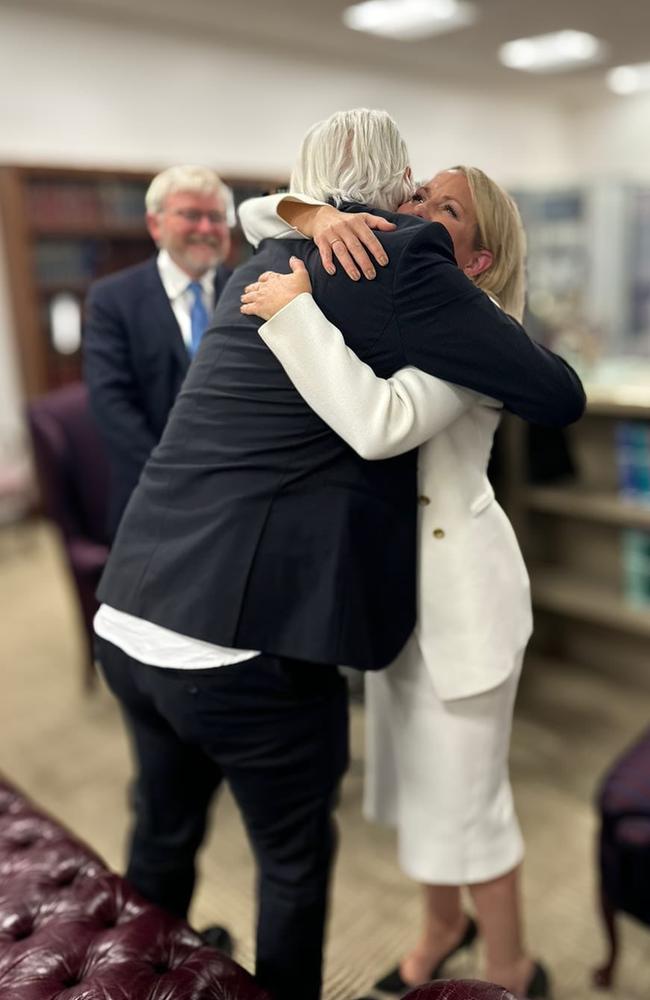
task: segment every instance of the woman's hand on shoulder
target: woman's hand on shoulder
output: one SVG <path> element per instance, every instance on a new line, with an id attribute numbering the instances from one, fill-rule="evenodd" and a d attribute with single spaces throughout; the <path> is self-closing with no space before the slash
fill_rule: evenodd
<path id="1" fill-rule="evenodd" d="M 242 295 L 240 311 L 244 314 L 257 316 L 267 321 L 302 293 L 311 293 L 312 289 L 310 278 L 303 262 L 294 256 L 290 258 L 291 273 L 285 274 L 269 271 L 262 273 L 257 282 L 247 285 Z"/>
<path id="2" fill-rule="evenodd" d="M 310 219 L 310 231 L 304 234 L 312 237 L 319 250 L 323 265 L 328 273 L 334 274 L 336 269 L 334 259 L 339 262 L 348 276 L 353 280 L 359 280 L 362 274 L 369 279 L 375 278 L 376 273 L 372 258 L 383 267 L 388 263 L 388 255 L 372 230 L 388 232 L 396 228 L 395 224 L 381 217 L 365 212 L 356 213 L 339 211 L 331 205 L 319 206 Z"/>

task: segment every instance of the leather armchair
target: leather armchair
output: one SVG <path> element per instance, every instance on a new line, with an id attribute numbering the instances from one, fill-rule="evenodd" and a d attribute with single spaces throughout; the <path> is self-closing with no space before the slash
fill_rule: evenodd
<path id="1" fill-rule="evenodd" d="M 612 764 L 602 782 L 598 796 L 598 805 L 601 821 L 599 836 L 599 865 L 601 913 L 608 942 L 608 955 L 605 963 L 594 972 L 594 984 L 601 988 L 611 987 L 618 956 L 618 932 L 616 916 L 618 912 L 625 913 L 650 927 L 650 727 Z"/>
<path id="2" fill-rule="evenodd" d="M 97 606 L 95 591 L 108 555 L 107 514 L 108 466 L 103 447 L 90 412 L 87 388 L 81 383 L 73 383 L 29 403 L 27 414 L 44 512 L 58 528 L 73 581 L 84 628 L 87 647 L 86 683 L 90 684 L 95 679 L 92 622 Z"/>
<path id="3" fill-rule="evenodd" d="M 0 777 L 0 1000 L 269 1000 L 250 975 L 233 960 L 205 944 L 187 924 L 140 898 L 124 879 L 108 870 L 100 858 L 56 821 L 39 811 L 5 780 Z"/>

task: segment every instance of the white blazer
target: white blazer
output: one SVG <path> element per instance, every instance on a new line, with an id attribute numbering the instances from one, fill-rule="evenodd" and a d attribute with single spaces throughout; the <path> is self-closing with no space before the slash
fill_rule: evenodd
<path id="1" fill-rule="evenodd" d="M 347 347 L 339 330 L 325 318 L 310 294 L 299 295 L 258 331 L 307 403 L 364 459 L 384 459 L 419 446 L 419 520 L 417 641 L 437 695 L 445 701 L 474 695 L 498 686 L 519 667 L 521 653 L 531 635 L 532 625 L 529 579 L 511 524 L 496 500 L 486 474 L 494 433 L 500 418 L 500 403 L 411 368 L 404 368 L 388 379 L 381 379 Z"/>

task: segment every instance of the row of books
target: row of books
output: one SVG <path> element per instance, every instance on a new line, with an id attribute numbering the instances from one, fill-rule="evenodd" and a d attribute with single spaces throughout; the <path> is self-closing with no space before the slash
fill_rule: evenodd
<path id="1" fill-rule="evenodd" d="M 144 223 L 146 183 L 138 181 L 48 181 L 36 180 L 29 184 L 27 194 L 29 222 L 35 228 L 53 228 L 58 225 L 67 227 L 82 226 L 125 226 L 142 227 Z M 268 193 L 269 186 L 247 184 L 235 186 L 232 190 L 235 205 L 248 198 Z"/>
<path id="2" fill-rule="evenodd" d="M 36 272 L 38 283 L 43 285 L 72 284 L 77 285 L 91 280 L 99 273 L 102 263 L 102 257 L 106 250 L 100 241 L 89 239 L 83 240 L 46 240 L 38 242 L 34 248 Z"/>
<path id="3" fill-rule="evenodd" d="M 141 228 L 144 223 L 144 197 L 147 185 L 136 181 L 102 181 L 95 183 L 71 181 L 39 181 L 31 182 L 27 189 L 28 217 L 31 225 L 36 228 L 52 228 L 58 225 L 65 227 L 82 226 L 105 226 L 109 225 Z"/>
<path id="4" fill-rule="evenodd" d="M 636 502 L 650 505 L 650 424 L 645 421 L 621 421 L 615 427 L 615 443 L 619 488 L 619 492 L 622 498 Z"/>
<path id="5" fill-rule="evenodd" d="M 650 605 L 650 532 L 627 530 L 623 533 L 623 568 L 624 590 L 627 600 L 636 605 Z"/>
<path id="6" fill-rule="evenodd" d="M 621 421 L 615 427 L 615 439 L 619 486 L 619 492 L 622 498 L 632 502 L 650 505 L 650 423 L 643 421 Z M 627 600 L 636 605 L 650 605 L 650 532 L 629 529 L 622 532 L 622 561 L 624 590 Z"/>

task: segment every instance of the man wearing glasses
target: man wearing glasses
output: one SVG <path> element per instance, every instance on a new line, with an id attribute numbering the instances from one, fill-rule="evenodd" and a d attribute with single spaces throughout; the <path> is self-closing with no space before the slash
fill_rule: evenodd
<path id="1" fill-rule="evenodd" d="M 88 293 L 84 331 L 84 376 L 89 389 L 91 407 L 106 448 L 110 465 L 109 530 L 112 537 L 146 460 L 160 438 L 180 386 L 230 272 L 223 262 L 230 250 L 229 211 L 232 195 L 213 170 L 199 166 L 174 166 L 158 174 L 151 182 L 145 197 L 147 227 L 159 250 L 155 257 L 95 282 Z"/>

